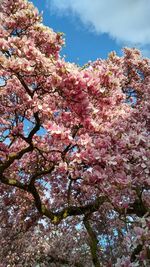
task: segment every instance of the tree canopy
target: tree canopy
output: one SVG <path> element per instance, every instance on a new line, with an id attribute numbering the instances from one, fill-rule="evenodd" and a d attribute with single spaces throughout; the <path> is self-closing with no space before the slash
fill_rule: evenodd
<path id="1" fill-rule="evenodd" d="M 124 54 L 120 57 L 113 52 L 105 60 L 99 59 L 81 67 L 66 61 L 59 53 L 64 41 L 62 33 L 57 33 L 42 24 L 42 17 L 32 3 L 25 0 L 3 0 L 0 9 L 0 129 L 0 213 L 1 223 L 0 227 L 1 239 L 0 266 L 33 266 L 38 262 L 46 266 L 73 266 L 122 267 L 150 266 L 150 179 L 149 173 L 150 161 L 150 141 L 149 137 L 150 129 L 150 62 L 148 58 L 143 58 L 140 52 L 136 49 L 124 48 Z"/>

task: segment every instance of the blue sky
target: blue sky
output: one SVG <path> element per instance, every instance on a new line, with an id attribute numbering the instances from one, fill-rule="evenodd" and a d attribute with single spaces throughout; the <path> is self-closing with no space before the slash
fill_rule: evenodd
<path id="1" fill-rule="evenodd" d="M 98 58 L 107 58 L 108 53 L 114 50 L 120 55 L 122 47 L 127 46 L 140 48 L 145 56 L 150 57 L 150 0 L 44 0 L 46 1 L 38 0 L 33 0 L 34 5 L 41 11 L 43 11 L 44 24 L 52 28 L 56 31 L 63 32 L 65 33 L 66 46 L 62 49 L 62 55 L 66 55 L 66 60 L 82 65 L 90 60 L 94 60 Z"/>

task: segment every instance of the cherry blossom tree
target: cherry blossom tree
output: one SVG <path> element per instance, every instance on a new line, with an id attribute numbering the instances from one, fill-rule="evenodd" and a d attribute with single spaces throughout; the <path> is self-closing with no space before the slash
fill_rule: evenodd
<path id="1" fill-rule="evenodd" d="M 113 52 L 104 60 L 98 60 L 80 67 L 72 63 L 66 62 L 59 54 L 60 50 L 64 43 L 62 33 L 57 33 L 42 24 L 42 18 L 37 9 L 28 0 L 3 0 L 0 9 L 0 125 L 1 129 L 0 142 L 0 167 L 1 217 L 2 223 L 0 227 L 2 252 L 0 256 L 1 266 L 33 266 L 36 262 L 38 257 L 43 258 L 43 267 L 52 262 L 59 265 L 65 264 L 71 266 L 110 266 L 122 267 L 149 266 L 150 262 L 150 179 L 149 175 L 150 157 L 149 143 L 150 121 L 150 70 L 149 59 L 143 58 L 140 52 L 136 49 L 125 48 L 123 56 L 119 57 Z M 29 243 L 33 244 L 32 249 L 28 249 Z M 16 243 L 21 245 L 18 252 Z M 58 230 L 58 236 L 53 237 Z M 39 250 L 35 248 L 36 242 Z"/>

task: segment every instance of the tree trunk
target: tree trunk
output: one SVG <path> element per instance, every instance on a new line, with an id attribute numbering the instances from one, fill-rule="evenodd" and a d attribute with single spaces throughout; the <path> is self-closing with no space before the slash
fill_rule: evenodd
<path id="1" fill-rule="evenodd" d="M 83 222 L 86 229 L 88 233 L 89 237 L 89 243 L 92 259 L 92 261 L 95 267 L 102 267 L 102 265 L 101 265 L 97 254 L 98 250 L 98 240 L 96 234 L 92 228 L 90 224 L 88 214 L 86 217 L 85 215 Z"/>

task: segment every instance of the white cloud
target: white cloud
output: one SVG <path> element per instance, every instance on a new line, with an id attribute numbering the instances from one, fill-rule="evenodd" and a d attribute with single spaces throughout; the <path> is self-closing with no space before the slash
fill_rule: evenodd
<path id="1" fill-rule="evenodd" d="M 91 26 L 97 33 L 107 33 L 118 41 L 120 42 L 126 43 L 143 45 L 150 44 L 150 0 L 47 0 L 48 5 L 56 12 L 63 14 L 67 12 L 72 12 L 80 17 L 81 21 L 87 26 Z"/>

